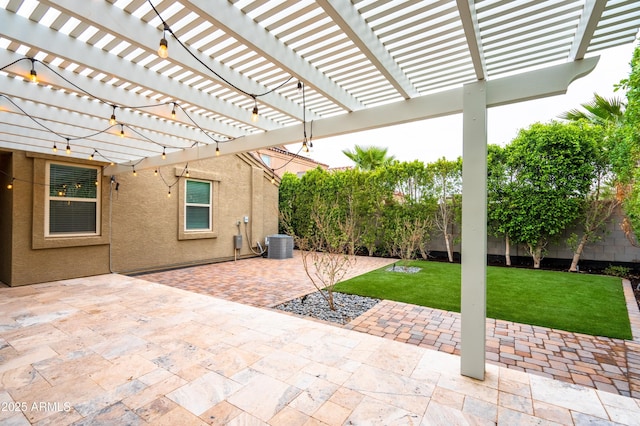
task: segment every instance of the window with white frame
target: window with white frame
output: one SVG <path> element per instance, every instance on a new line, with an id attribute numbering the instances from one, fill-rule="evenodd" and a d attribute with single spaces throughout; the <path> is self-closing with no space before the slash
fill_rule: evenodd
<path id="1" fill-rule="evenodd" d="M 212 184 L 208 181 L 186 179 L 185 182 L 185 231 L 212 231 L 212 226 L 211 220 L 212 216 Z"/>
<path id="2" fill-rule="evenodd" d="M 99 223 L 100 217 L 100 189 L 98 185 L 99 167 L 93 167 L 72 165 L 52 162 L 48 162 L 46 171 L 47 179 L 46 193 L 45 236 L 93 236 L 101 234 Z"/>

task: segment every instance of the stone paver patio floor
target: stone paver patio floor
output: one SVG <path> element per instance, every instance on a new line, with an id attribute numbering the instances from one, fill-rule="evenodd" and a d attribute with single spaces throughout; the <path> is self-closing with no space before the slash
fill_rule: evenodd
<path id="1" fill-rule="evenodd" d="M 302 318 L 121 275 L 111 274 L 0 290 L 0 424 L 5 425 L 206 425 L 475 425 L 640 424 L 640 400 L 569 383 L 489 364 L 484 382 L 460 376 L 458 356 Z"/>
<path id="2" fill-rule="evenodd" d="M 629 284 L 625 283 L 625 294 L 635 339 L 631 341 L 592 336 L 492 319 L 487 319 L 487 362 L 567 382 L 640 398 L 640 315 Z M 270 307 L 316 290 L 303 270 L 299 252 L 295 252 L 293 259 L 278 260 L 261 258 L 207 265 L 143 275 L 144 279 L 258 307 Z M 360 317 L 347 324 L 346 328 L 456 355 L 460 355 L 460 314 L 385 300 Z M 348 278 L 391 264 L 394 260 L 360 256 Z"/>

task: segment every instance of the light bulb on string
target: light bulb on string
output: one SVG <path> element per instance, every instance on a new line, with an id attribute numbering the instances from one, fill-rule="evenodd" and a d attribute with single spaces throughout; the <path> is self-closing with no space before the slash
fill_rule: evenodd
<path id="1" fill-rule="evenodd" d="M 186 166 L 186 172 L 185 174 L 188 179 L 190 176 L 189 169 L 188 171 L 188 166 Z"/>
<path id="2" fill-rule="evenodd" d="M 276 172 L 272 171 L 271 183 L 274 184 L 275 184 L 275 173 Z"/>
<path id="3" fill-rule="evenodd" d="M 216 142 L 216 147 L 215 154 L 216 156 L 220 156 L 220 150 L 218 144 L 218 142 Z"/>
<path id="4" fill-rule="evenodd" d="M 98 153 L 96 152 L 98 151 L 94 149 L 94 152 L 89 156 L 89 160 L 94 160 L 94 154 Z"/>
<path id="5" fill-rule="evenodd" d="M 154 171 L 154 176 L 158 176 L 158 171 L 156 168 Z"/>
<path id="6" fill-rule="evenodd" d="M 163 36 L 161 40 L 160 39 L 159 47 L 157 51 L 158 56 L 163 59 L 166 59 L 168 56 L 168 43 L 166 37 L 166 32 L 168 28 L 168 27 L 165 23 L 165 26 L 163 32 Z"/>
<path id="7" fill-rule="evenodd" d="M 71 154 L 71 150 L 69 142 L 69 139 L 67 139 L 66 152 L 67 155 L 70 155 Z"/>
<path id="8" fill-rule="evenodd" d="M 122 123 L 121 126 L 120 137 L 124 138 L 125 135 L 123 125 Z"/>
<path id="9" fill-rule="evenodd" d="M 303 84 L 302 81 L 299 80 L 297 84 L 297 90 L 299 94 L 302 93 L 303 88 Z"/>
<path id="10" fill-rule="evenodd" d="M 303 141 L 303 143 L 302 147 L 304 152 L 307 153 L 309 152 L 309 148 L 307 144 L 307 140 Z"/>
<path id="11" fill-rule="evenodd" d="M 172 119 L 175 119 L 176 117 L 176 105 L 174 101 L 173 106 L 171 113 Z"/>
<path id="12" fill-rule="evenodd" d="M 166 158 L 166 149 L 167 148 L 163 147 L 162 158 L 164 161 Z"/>
<path id="13" fill-rule="evenodd" d="M 113 109 L 112 114 L 109 121 L 110 125 L 114 126 L 117 122 L 115 114 L 115 111 L 117 107 L 114 105 L 112 105 Z"/>
<path id="14" fill-rule="evenodd" d="M 54 153 L 57 153 L 57 144 L 56 146 L 55 141 L 52 149 Z"/>
<path id="15" fill-rule="evenodd" d="M 133 174 L 133 176 L 137 176 L 137 171 L 135 170 L 135 166 L 132 166 Z"/>
<path id="16" fill-rule="evenodd" d="M 13 183 L 15 179 L 16 178 L 12 177 L 10 182 L 11 183 L 7 184 L 7 189 L 11 190 L 12 188 L 13 190 Z"/>
<path id="17" fill-rule="evenodd" d="M 32 65 L 32 67 L 30 71 L 30 75 L 29 78 L 32 83 L 37 84 L 38 82 L 37 71 L 36 73 L 35 66 L 35 60 L 33 59 L 31 59 Z"/>
<path id="18" fill-rule="evenodd" d="M 171 188 L 169 188 L 168 193 L 167 197 L 168 196 L 169 199 L 171 196 Z"/>
<path id="19" fill-rule="evenodd" d="M 254 107 L 252 111 L 251 121 L 255 123 L 256 122 L 258 121 L 259 114 L 258 109 L 256 96 L 254 95 L 252 95 L 252 96 L 254 100 Z"/>

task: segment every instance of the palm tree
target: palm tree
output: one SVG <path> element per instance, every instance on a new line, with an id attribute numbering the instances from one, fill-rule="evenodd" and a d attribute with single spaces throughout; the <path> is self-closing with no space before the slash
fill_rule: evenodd
<path id="1" fill-rule="evenodd" d="M 356 167 L 362 170 L 370 171 L 383 166 L 390 165 L 396 157 L 387 155 L 388 148 L 376 147 L 377 146 L 362 147 L 356 144 L 353 151 L 347 150 L 343 150 L 342 152 L 355 163 Z"/>
<path id="2" fill-rule="evenodd" d="M 569 270 L 575 273 L 578 269 L 578 263 L 586 245 L 599 239 L 601 231 L 612 216 L 616 208 L 620 205 L 620 201 L 610 189 L 608 180 L 612 170 L 612 158 L 609 150 L 615 146 L 616 140 L 610 138 L 623 123 L 625 105 L 620 98 L 607 99 L 594 93 L 594 100 L 588 103 L 580 105 L 587 111 L 573 109 L 560 115 L 560 118 L 571 121 L 585 120 L 594 125 L 603 128 L 603 141 L 599 143 L 599 148 L 593 161 L 595 174 L 592 183 L 592 190 L 586 197 L 579 225 L 582 229 L 581 238 L 574 234 L 566 241 L 574 252 L 572 261 Z M 621 187 L 617 186 L 619 192 Z"/>
<path id="3" fill-rule="evenodd" d="M 611 126 L 616 127 L 621 124 L 624 114 L 625 103 L 619 98 L 612 98 L 608 99 L 604 97 L 594 93 L 594 99 L 590 102 L 581 105 L 586 111 L 575 109 L 562 113 L 559 118 L 571 121 L 577 121 L 584 119 L 593 124 L 601 125 L 605 127 Z"/>

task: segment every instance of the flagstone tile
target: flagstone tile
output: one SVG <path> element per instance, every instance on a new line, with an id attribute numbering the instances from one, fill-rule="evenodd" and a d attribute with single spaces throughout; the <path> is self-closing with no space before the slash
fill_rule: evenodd
<path id="1" fill-rule="evenodd" d="M 119 402 L 106 407 L 97 412 L 74 423 L 74 426 L 89 426 L 101 424 L 105 425 L 112 424 L 140 425 L 144 424 L 144 420 L 140 417 L 128 407 L 121 402 Z"/>
<path id="2" fill-rule="evenodd" d="M 532 397 L 533 399 L 566 408 L 574 411 L 578 411 L 595 417 L 607 419 L 607 413 L 599 399 L 595 390 L 588 388 L 558 381 L 543 377 L 532 375 L 530 378 Z"/>
<path id="3" fill-rule="evenodd" d="M 228 426 L 268 426 L 268 423 L 264 422 L 261 420 L 245 412 L 243 412 L 228 422 Z"/>
<path id="4" fill-rule="evenodd" d="M 545 420 L 517 411 L 504 407 L 499 407 L 498 412 L 498 424 L 508 425 L 529 426 L 559 426 L 560 424 L 550 421 Z"/>
<path id="5" fill-rule="evenodd" d="M 478 418 L 468 413 L 463 413 L 462 411 L 450 406 L 441 404 L 435 401 L 431 401 L 420 424 L 425 426 L 438 425 L 495 425 L 496 423 L 486 419 Z"/>
<path id="6" fill-rule="evenodd" d="M 497 417 L 498 407 L 496 404 L 491 403 L 468 396 L 464 398 L 463 410 L 462 408 L 463 413 L 470 414 L 476 417 L 482 418 L 490 421 L 495 422 Z"/>
<path id="7" fill-rule="evenodd" d="M 27 366 L 34 363 L 54 357 L 59 356 L 56 352 L 48 346 L 44 345 L 31 348 L 24 352 L 19 352 L 11 358 L 4 361 L 0 365 L 0 373 L 1 373 L 21 367 Z"/>
<path id="8" fill-rule="evenodd" d="M 113 365 L 107 360 L 101 356 L 93 352 L 87 351 L 83 351 L 76 353 L 68 353 L 65 358 L 60 357 L 33 364 L 38 371 L 51 385 L 55 386 L 60 383 L 67 381 L 75 377 L 81 377 L 88 376 L 95 372 L 110 368 Z"/>
<path id="9" fill-rule="evenodd" d="M 228 402 L 234 405 L 261 420 L 266 422 L 296 398 L 301 393 L 300 389 L 291 386 L 277 379 L 264 374 L 258 374 L 251 378 L 248 383 L 235 393 L 228 398 Z M 260 398 L 255 397 L 260 394 Z"/>
<path id="10" fill-rule="evenodd" d="M 251 368 L 264 374 L 285 382 L 286 380 L 311 363 L 312 362 L 308 359 L 282 351 L 277 351 L 265 356 L 250 366 Z"/>
<path id="11" fill-rule="evenodd" d="M 257 362 L 260 358 L 260 355 L 238 348 L 225 345 L 224 350 L 216 352 L 209 358 L 201 362 L 203 366 L 224 376 L 229 377 Z"/>
<path id="12" fill-rule="evenodd" d="M 339 386 L 319 378 L 312 382 L 309 386 L 304 389 L 300 393 L 289 405 L 289 406 L 310 416 L 316 412 L 333 394 Z"/>
<path id="13" fill-rule="evenodd" d="M 178 425 L 201 426 L 207 425 L 207 423 L 183 407 L 177 406 L 170 411 L 154 419 L 151 423 L 155 426 L 174 426 Z"/>
<path id="14" fill-rule="evenodd" d="M 123 402 L 130 408 L 134 410 L 146 405 L 155 400 L 164 396 L 187 383 L 186 381 L 178 376 L 172 374 L 168 377 L 144 388 L 139 392 L 133 395 L 123 399 Z"/>
<path id="15" fill-rule="evenodd" d="M 111 360 L 111 363 L 107 366 L 89 374 L 89 377 L 103 388 L 108 390 L 138 378 L 158 368 L 154 363 L 138 355 L 132 355 L 130 356 L 125 356 Z"/>
<path id="16" fill-rule="evenodd" d="M 445 388 L 440 387 L 436 387 L 433 392 L 431 396 L 431 401 L 446 406 L 457 409 L 462 411 L 465 397 L 463 393 L 456 392 Z"/>
<path id="17" fill-rule="evenodd" d="M 503 407 L 528 414 L 532 415 L 534 414 L 533 405 L 531 398 L 504 392 L 499 392 L 499 399 L 498 404 Z"/>
<path id="18" fill-rule="evenodd" d="M 198 416 L 218 403 L 226 399 L 235 392 L 240 389 L 241 385 L 229 379 L 214 372 L 210 372 L 205 375 L 182 386 L 167 394 L 166 397 L 175 402 L 197 416 Z"/>
<path id="19" fill-rule="evenodd" d="M 441 375 L 441 376 L 437 383 L 437 386 L 468 395 L 486 402 L 497 404 L 498 398 L 498 390 L 495 388 L 486 384 L 485 382 L 458 375 Z"/>
<path id="20" fill-rule="evenodd" d="M 280 411 L 273 417 L 269 420 L 268 424 L 272 426 L 288 426 L 305 425 L 309 421 L 310 417 L 307 415 L 299 411 L 289 407 L 285 407 Z M 338 423 L 332 423 L 335 424 L 342 424 L 342 422 Z"/>
<path id="21" fill-rule="evenodd" d="M 422 417 L 418 415 L 376 399 L 368 397 L 365 397 L 361 403 L 356 407 L 346 420 L 345 424 L 352 424 L 356 425 L 363 424 L 376 424 L 390 426 L 403 426 L 411 424 L 419 424 Z"/>
<path id="22" fill-rule="evenodd" d="M 152 401 L 148 404 L 135 410 L 136 414 L 145 421 L 153 424 L 158 418 L 163 416 L 168 413 L 174 409 L 179 406 L 176 403 L 165 397 L 161 397 Z"/>
<path id="23" fill-rule="evenodd" d="M 370 397 L 387 403 L 414 413 L 421 417 L 423 415 L 435 388 L 433 384 L 410 378 L 403 375 L 369 366 L 363 366 L 353 374 L 350 378 L 343 386 L 361 393 Z"/>
<path id="24" fill-rule="evenodd" d="M 199 417 L 205 422 L 212 425 L 225 426 L 236 417 L 243 413 L 243 411 L 225 400 L 216 404 L 212 407 L 204 412 Z"/>
<path id="25" fill-rule="evenodd" d="M 313 418 L 317 419 L 327 424 L 332 425 L 338 425 L 343 424 L 353 411 L 340 405 L 334 403 L 330 401 L 326 401 L 318 410 L 313 413 Z"/>
<path id="26" fill-rule="evenodd" d="M 572 417 L 570 410 L 554 405 L 539 401 L 533 400 L 534 415 L 538 418 L 549 421 L 554 423 L 565 424 L 570 424 L 573 422 Z"/>

